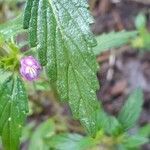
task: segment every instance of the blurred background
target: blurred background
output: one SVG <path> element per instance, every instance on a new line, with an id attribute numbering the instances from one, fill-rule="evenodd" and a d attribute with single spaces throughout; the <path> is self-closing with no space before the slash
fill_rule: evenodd
<path id="1" fill-rule="evenodd" d="M 106 111 L 111 114 L 116 115 L 124 103 L 129 93 L 134 89 L 141 87 L 144 91 L 144 102 L 143 109 L 138 125 L 142 126 L 150 122 L 150 0 L 89 0 L 91 14 L 92 14 L 95 20 L 94 24 L 91 25 L 91 29 L 97 39 L 98 45 L 93 49 L 97 56 L 97 61 L 99 64 L 100 68 L 98 71 L 97 76 L 100 84 L 100 88 L 97 92 L 98 99 L 101 101 Z M 42 79 L 37 82 L 31 85 L 27 85 L 29 90 L 30 106 L 30 113 L 28 119 L 27 124 L 23 132 L 22 143 L 22 150 L 26 150 L 32 134 L 36 126 L 38 126 L 40 123 L 49 118 L 53 119 L 57 127 L 57 132 L 61 132 L 66 131 L 80 133 L 85 134 L 83 129 L 78 121 L 75 121 L 72 117 L 69 109 L 67 105 L 59 103 L 54 97 L 49 86 Z M 23 11 L 24 5 L 25 0 L 0 0 L 0 24 L 1 24 L 15 17 Z M 146 144 L 143 148 L 143 150 L 150 150 L 150 145 Z M 108 47 L 102 48 L 103 43 L 108 41 Z"/>
<path id="2" fill-rule="evenodd" d="M 97 60 L 100 65 L 100 69 L 98 73 L 98 78 L 100 82 L 100 89 L 98 92 L 98 96 L 102 101 L 107 111 L 111 113 L 116 114 L 122 105 L 125 98 L 126 94 L 130 93 L 134 88 L 140 87 L 144 90 L 145 98 L 145 103 L 143 108 L 143 112 L 141 116 L 140 123 L 143 124 L 150 121 L 150 36 L 145 34 L 147 42 L 142 42 L 143 41 L 141 37 L 134 40 L 130 39 L 126 44 L 122 44 L 119 48 L 106 49 L 105 51 L 98 50 L 98 48 L 102 42 L 98 40 L 97 51 L 102 54 L 97 56 Z M 91 12 L 95 19 L 95 23 L 92 26 L 92 30 L 95 35 L 99 35 L 102 34 L 107 33 L 110 40 L 109 42 L 120 39 L 122 38 L 111 38 L 110 32 L 115 31 L 118 33 L 123 30 L 129 31 L 142 30 L 138 28 L 139 24 L 145 24 L 143 28 L 149 35 L 150 25 L 150 0 L 91 0 L 89 2 L 91 6 Z M 140 45 L 140 42 L 143 43 Z"/>
<path id="3" fill-rule="evenodd" d="M 145 96 L 145 104 L 143 109 L 143 113 L 141 117 L 140 123 L 145 123 L 150 121 L 150 36 L 145 35 L 147 36 L 147 42 L 140 42 L 143 41 L 141 37 L 135 40 L 131 39 L 117 48 L 113 48 L 104 50 L 101 50 L 100 45 L 103 44 L 103 41 L 98 41 L 98 45 L 96 49 L 101 55 L 97 55 L 97 60 L 100 65 L 100 69 L 98 73 L 98 78 L 100 82 L 100 89 L 98 92 L 98 96 L 102 101 L 107 111 L 111 113 L 116 114 L 122 105 L 126 95 L 135 88 L 140 87 L 144 90 Z M 144 22 L 144 29 L 149 35 L 150 25 L 150 0 L 91 0 L 89 2 L 91 6 L 91 12 L 95 19 L 95 23 L 91 27 L 94 34 L 97 35 L 97 39 L 103 39 L 98 36 L 104 33 L 108 34 L 108 46 L 109 42 L 117 40 L 119 41 L 122 37 L 115 38 L 115 36 L 112 38 L 110 33 L 113 31 L 117 32 L 116 34 L 123 30 L 128 31 L 134 31 L 141 30 L 137 28 L 138 22 L 142 24 Z"/>

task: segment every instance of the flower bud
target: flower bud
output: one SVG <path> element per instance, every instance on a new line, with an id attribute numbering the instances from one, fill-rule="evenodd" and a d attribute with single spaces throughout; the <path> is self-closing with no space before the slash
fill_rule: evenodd
<path id="1" fill-rule="evenodd" d="M 20 74 L 21 72 L 22 77 L 26 79 L 27 80 L 31 81 L 36 80 L 39 76 L 42 70 L 42 68 L 38 61 L 38 59 L 37 61 L 34 57 L 30 56 L 27 56 L 21 59 L 21 61 Z"/>

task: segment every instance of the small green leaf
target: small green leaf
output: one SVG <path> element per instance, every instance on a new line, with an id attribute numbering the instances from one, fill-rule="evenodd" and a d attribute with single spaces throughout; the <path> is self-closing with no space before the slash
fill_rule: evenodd
<path id="1" fill-rule="evenodd" d="M 31 140 L 29 146 L 29 150 L 49 150 L 49 146 L 46 145 L 44 141 L 45 138 L 50 138 L 55 132 L 55 127 L 54 122 L 50 119 L 46 121 L 37 127 L 31 138 Z"/>
<path id="2" fill-rule="evenodd" d="M 23 127 L 22 132 L 21 143 L 25 143 L 26 142 L 30 139 L 33 133 L 33 129 L 35 128 L 36 124 L 36 122 L 34 121 L 30 122 L 29 122 Z"/>
<path id="3" fill-rule="evenodd" d="M 97 121 L 96 125 L 99 127 L 97 128 L 106 131 L 104 132 L 110 135 L 117 135 L 122 131 L 122 127 L 118 120 L 114 117 L 113 116 L 109 116 L 108 114 L 101 110 L 101 112 L 100 110 L 97 116 Z"/>
<path id="4" fill-rule="evenodd" d="M 46 81 L 39 80 L 35 82 L 34 85 L 35 90 L 40 91 L 50 91 L 51 89 L 49 83 Z"/>
<path id="5" fill-rule="evenodd" d="M 7 39 L 9 39 L 16 36 L 18 33 L 21 33 L 25 31 L 24 29 L 23 31 L 22 22 L 23 24 L 23 19 L 22 15 L 19 15 L 18 17 L 5 23 L 0 25 L 0 34 L 1 34 Z"/>
<path id="6" fill-rule="evenodd" d="M 119 114 L 118 118 L 120 122 L 124 128 L 126 130 L 134 126 L 140 115 L 142 109 L 143 101 L 143 94 L 141 90 L 139 89 L 138 89 L 134 91 L 129 97 L 127 101 L 121 110 L 121 112 Z"/>
<path id="7" fill-rule="evenodd" d="M 111 32 L 107 34 L 103 34 L 99 36 L 96 37 L 97 43 L 98 43 L 96 47 L 93 48 L 93 50 L 95 54 L 96 55 L 97 55 L 108 50 L 113 48 L 117 48 L 121 47 L 121 46 L 129 43 L 131 39 L 135 38 L 137 36 L 138 32 L 136 31 L 122 31 L 120 32 Z"/>
<path id="8" fill-rule="evenodd" d="M 146 124 L 146 125 L 140 128 L 138 133 L 140 133 L 138 134 L 145 137 L 149 137 L 150 139 L 150 124 Z"/>
<path id="9" fill-rule="evenodd" d="M 108 124 L 106 132 L 107 132 L 112 135 L 119 135 L 122 131 L 122 127 L 118 120 L 114 117 L 109 117 L 109 124 Z"/>
<path id="10" fill-rule="evenodd" d="M 117 144 L 116 150 L 130 150 L 126 148 L 123 144 L 119 144 L 118 146 Z"/>
<path id="11" fill-rule="evenodd" d="M 136 148 L 140 146 L 149 142 L 150 141 L 146 138 L 138 135 L 133 135 L 135 136 L 126 137 L 126 138 L 123 143 L 123 145 L 127 148 Z"/>
<path id="12" fill-rule="evenodd" d="M 12 74 L 13 73 L 5 71 L 2 69 L 0 69 L 0 88 L 2 85 Z"/>
<path id="13" fill-rule="evenodd" d="M 10 77 L 1 85 L 0 90 L 0 134 L 2 138 L 3 145 L 5 150 L 15 150 L 19 149 L 19 139 L 21 135 L 22 127 L 24 124 L 25 120 L 28 110 L 27 97 L 24 86 L 21 80 L 18 76 L 15 75 Z"/>
<path id="14" fill-rule="evenodd" d="M 146 16 L 142 13 L 141 13 L 136 17 L 135 21 L 135 25 L 138 30 L 140 30 L 144 28 L 146 28 Z"/>
<path id="15" fill-rule="evenodd" d="M 50 147 L 50 148 L 60 150 L 85 150 L 89 149 L 93 146 L 94 142 L 93 139 L 86 137 L 84 137 L 78 134 L 66 134 L 68 133 L 64 134 L 56 135 L 49 139 L 48 142 L 47 142 Z"/>

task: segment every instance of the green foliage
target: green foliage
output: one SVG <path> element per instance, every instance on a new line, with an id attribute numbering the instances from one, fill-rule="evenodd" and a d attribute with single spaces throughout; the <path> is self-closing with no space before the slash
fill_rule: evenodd
<path id="1" fill-rule="evenodd" d="M 8 72 L 2 69 L 0 69 L 0 88 L 2 85 L 12 74 L 11 72 Z"/>
<path id="2" fill-rule="evenodd" d="M 141 145 L 146 144 L 144 143 L 148 143 L 149 140 L 147 138 L 137 135 L 133 135 L 135 136 L 126 137 L 126 138 L 123 143 L 123 145 L 127 148 L 136 148 L 136 149 Z"/>
<path id="3" fill-rule="evenodd" d="M 142 136 L 150 138 L 150 124 L 146 124 L 146 125 L 140 128 L 138 134 Z"/>
<path id="4" fill-rule="evenodd" d="M 33 135 L 33 130 L 35 128 L 36 125 L 36 122 L 33 121 L 33 122 L 29 122 L 27 124 L 25 124 L 25 126 L 23 127 L 23 129 L 22 129 L 22 136 L 20 141 L 21 141 L 21 143 L 24 143 L 30 139 L 31 139 L 32 134 Z M 30 113 L 30 110 L 29 110 L 29 113 Z M 30 104 L 29 104 L 30 105 Z M 30 107 L 30 106 L 29 107 Z M 30 109 L 30 108 L 29 108 Z"/>
<path id="5" fill-rule="evenodd" d="M 105 51 L 110 49 L 122 47 L 120 46 L 130 43 L 131 40 L 136 37 L 138 32 L 136 31 L 121 31 L 119 32 L 111 32 L 107 34 L 106 33 L 96 37 L 97 42 L 98 42 L 97 46 L 94 48 L 93 49 L 95 54 L 97 55 Z"/>
<path id="6" fill-rule="evenodd" d="M 24 32 L 23 27 L 22 23 L 23 25 L 23 19 L 22 15 L 19 15 L 18 17 L 5 23 L 1 25 L 0 26 L 0 35 L 1 33 L 3 37 L 7 40 L 9 40 L 14 37 L 19 33 Z"/>
<path id="7" fill-rule="evenodd" d="M 17 48 L 15 44 L 11 42 L 7 42 L 3 41 L 2 43 L 1 41 L 0 50 L 0 68 L 2 68 L 6 70 L 12 71 L 16 71 L 17 70 L 18 72 L 19 65 L 19 61 L 20 57 L 19 53 L 20 51 L 18 47 Z"/>
<path id="8" fill-rule="evenodd" d="M 64 150 L 71 150 L 69 149 L 76 150 L 87 150 L 85 149 L 92 147 L 94 143 L 92 138 L 88 137 L 84 137 L 78 134 L 70 134 L 66 132 L 66 133 L 57 134 L 56 127 L 56 125 L 52 119 L 50 119 L 46 121 L 38 126 L 35 131 L 31 137 L 31 141 L 29 145 L 29 150 L 47 150 L 51 149 Z M 35 144 L 36 143 L 38 144 Z"/>
<path id="9" fill-rule="evenodd" d="M 1 85 L 0 83 L 0 135 L 2 136 L 2 140 L 3 144 L 5 150 L 14 150 L 18 149 L 19 145 L 19 139 L 21 135 L 21 130 L 23 125 L 28 111 L 27 96 L 25 91 L 24 86 L 22 82 L 19 77 L 15 75 L 12 75 L 6 79 Z"/>
<path id="10" fill-rule="evenodd" d="M 87 8 L 87 2 L 83 0 L 79 3 L 75 0 L 68 1 L 66 0 L 61 1 L 57 0 L 49 1 L 40 0 L 40 1 L 35 0 L 33 1 L 27 1 L 26 6 L 24 18 L 24 28 L 29 28 L 30 46 L 37 46 L 37 51 L 40 61 L 42 65 L 46 65 L 47 70 L 47 74 L 51 83 L 57 90 L 61 100 L 69 101 L 68 102 L 75 117 L 80 120 L 86 127 L 91 134 L 96 132 L 95 128 L 96 124 L 95 120 L 96 116 L 90 116 L 98 109 L 99 109 L 95 93 L 98 88 L 98 83 L 96 79 L 97 63 L 96 65 L 95 57 L 92 51 L 92 46 L 95 46 L 95 41 L 91 33 L 89 28 L 89 24 L 92 23 L 92 19 L 89 14 Z M 31 16 L 27 15 L 31 13 Z"/>
<path id="11" fill-rule="evenodd" d="M 126 130 L 134 126 L 136 122 L 140 115 L 142 109 L 143 101 L 143 94 L 141 90 L 139 89 L 138 89 L 134 91 L 129 97 L 127 101 L 123 107 L 118 117 L 118 118 L 120 122 L 124 128 Z"/>
<path id="12" fill-rule="evenodd" d="M 140 15 L 139 13 L 135 20 L 135 25 L 138 32 L 138 34 L 137 38 L 135 38 L 132 42 L 132 46 L 135 48 L 147 50 L 149 50 L 150 40 L 150 34 L 147 28 L 147 26 L 146 17 L 144 13 L 140 13 Z"/>
<path id="13" fill-rule="evenodd" d="M 50 86 L 48 82 L 45 82 L 45 79 L 44 81 L 40 80 L 36 81 L 38 82 L 33 83 L 34 85 L 35 90 L 40 91 L 50 91 L 51 90 Z"/>
<path id="14" fill-rule="evenodd" d="M 51 137 L 54 133 L 55 131 L 55 127 L 53 121 L 49 119 L 50 120 L 45 121 L 44 123 L 37 127 L 36 131 L 34 133 L 31 138 L 29 146 L 29 148 L 27 149 L 32 150 L 49 150 L 48 144 L 47 146 L 45 142 L 44 143 L 45 138 Z"/>
<path id="15" fill-rule="evenodd" d="M 129 133 L 116 134 L 116 133 L 110 136 L 106 136 L 108 135 L 102 131 L 102 130 L 98 132 L 96 137 L 94 138 L 87 136 L 83 136 L 79 134 L 75 133 L 68 133 L 66 130 L 64 133 L 60 133 L 57 129 L 57 124 L 51 119 L 49 119 L 38 126 L 35 130 L 35 131 L 31 137 L 31 141 L 29 146 L 29 150 L 35 150 L 33 149 L 44 150 L 54 149 L 61 150 L 71 150 L 69 149 L 76 150 L 83 150 L 101 148 L 101 146 L 107 147 L 109 149 L 116 149 L 116 145 L 118 148 L 118 150 L 131 150 L 138 149 L 139 146 L 144 144 L 148 142 L 148 139 L 144 136 L 137 133 L 138 134 L 132 135 L 127 134 Z M 113 123 L 111 126 L 115 125 Z M 115 119 L 113 118 L 113 120 L 117 120 Z"/>
<path id="16" fill-rule="evenodd" d="M 135 21 L 135 25 L 137 29 L 141 30 L 142 28 L 146 28 L 146 16 L 142 13 L 141 13 L 136 17 Z"/>
<path id="17" fill-rule="evenodd" d="M 150 40 L 150 34 L 147 28 L 146 24 L 147 24 L 145 15 L 144 13 L 140 13 L 136 18 L 135 20 L 135 24 L 136 30 L 134 31 L 129 31 L 111 32 L 106 34 L 106 33 L 96 37 L 97 43 L 98 43 L 96 47 L 94 48 L 93 48 L 95 55 L 97 55 L 101 53 L 106 51 L 107 50 L 115 48 L 118 48 L 126 44 L 130 44 L 133 48 L 143 49 L 145 50 L 149 50 Z"/>
<path id="18" fill-rule="evenodd" d="M 62 134 L 56 135 L 49 139 L 48 145 L 51 147 L 49 148 L 51 148 L 59 150 L 86 150 L 90 148 L 90 147 L 94 145 L 94 141 L 93 143 L 94 140 L 92 138 L 84 137 L 78 134 L 71 134 L 66 133 Z"/>
<path id="19" fill-rule="evenodd" d="M 106 125 L 107 129 L 106 127 L 107 131 L 105 131 L 112 135 L 119 135 L 122 130 L 123 127 L 121 125 L 118 120 L 114 117 L 109 117 L 108 120 L 109 118 L 108 123 L 109 123 L 107 127 Z"/>
<path id="20" fill-rule="evenodd" d="M 98 127 L 98 129 L 104 130 L 104 132 L 110 135 L 115 135 L 113 136 L 118 135 L 119 135 L 122 130 L 123 127 L 122 126 L 116 118 L 107 114 L 103 111 L 98 111 L 97 118 L 97 123 L 96 123 Z"/>
<path id="21" fill-rule="evenodd" d="M 29 126 L 27 134 L 22 139 L 23 142 L 29 138 L 30 140 L 29 150 L 47 150 L 51 149 L 66 150 L 84 150 L 98 146 L 98 148 L 104 145 L 110 149 L 119 145 L 121 149 L 135 149 L 148 141 L 146 137 L 148 137 L 149 126 L 140 129 L 136 135 L 129 135 L 128 130 L 134 126 L 141 112 L 143 102 L 142 100 L 143 96 L 141 90 L 138 89 L 131 94 L 119 114 L 118 118 L 109 115 L 100 107 L 96 97 L 96 91 L 98 88 L 98 83 L 96 79 L 97 66 L 95 56 L 101 52 L 108 49 L 117 48 L 123 45 L 131 42 L 131 39 L 136 37 L 139 32 L 141 37 L 142 35 L 144 40 L 149 38 L 149 34 L 146 34 L 145 25 L 145 20 L 140 15 L 136 23 L 138 31 L 133 31 L 129 32 L 125 31 L 108 33 L 97 37 L 98 44 L 93 53 L 93 48 L 96 44 L 95 40 L 89 28 L 89 24 L 93 23 L 93 18 L 89 15 L 87 1 L 85 0 L 32 0 L 27 0 L 23 19 L 21 15 L 17 18 L 0 26 L 0 77 L 0 133 L 5 150 L 15 150 L 19 149 L 19 141 L 21 134 L 21 129 L 24 123 L 28 111 L 26 90 L 25 92 L 24 84 L 18 75 L 19 73 L 19 59 L 23 56 L 37 52 L 38 57 L 50 81 L 48 82 L 41 80 L 34 83 L 34 89 L 44 91 L 49 89 L 49 82 L 59 97 L 63 102 L 67 101 L 75 118 L 80 120 L 81 124 L 86 128 L 91 137 L 88 135 L 82 135 L 75 133 L 68 133 L 66 127 L 64 132 L 59 133 L 56 128 L 55 122 L 51 119 L 38 126 L 33 134 L 31 133 L 34 125 Z M 34 47 L 35 51 L 20 54 L 19 50 L 15 44 L 11 39 L 15 37 L 19 33 L 25 32 L 28 31 L 30 44 L 31 48 Z M 43 79 L 47 78 L 43 73 Z M 23 30 L 22 27 L 23 27 L 29 30 Z M 14 53 L 10 52 L 14 49 Z"/>

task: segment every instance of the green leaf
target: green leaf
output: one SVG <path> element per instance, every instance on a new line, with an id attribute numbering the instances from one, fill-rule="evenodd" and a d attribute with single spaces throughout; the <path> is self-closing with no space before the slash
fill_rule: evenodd
<path id="1" fill-rule="evenodd" d="M 107 134 L 108 131 L 109 134 L 114 135 L 119 135 L 122 131 L 122 126 L 119 122 L 115 117 L 110 117 L 108 118 L 109 120 L 108 119 L 109 124 L 105 127 L 108 127 L 105 129 Z"/>
<path id="2" fill-rule="evenodd" d="M 2 85 L 12 74 L 11 72 L 5 71 L 2 69 L 0 69 L 0 89 Z"/>
<path id="3" fill-rule="evenodd" d="M 126 138 L 123 143 L 123 145 L 127 148 L 136 148 L 140 146 L 149 142 L 150 141 L 146 138 L 138 135 L 133 135 L 135 136 L 126 137 Z"/>
<path id="4" fill-rule="evenodd" d="M 149 138 L 150 138 L 150 124 L 146 124 L 146 125 L 140 128 L 138 134 L 139 132 L 139 135 Z"/>
<path id="5" fill-rule="evenodd" d="M 50 147 L 51 148 L 59 150 L 85 150 L 90 149 L 90 146 L 91 148 L 94 144 L 94 140 L 88 137 L 84 137 L 78 134 L 66 134 L 68 133 L 64 134 L 56 135 L 49 139 L 48 142 L 47 142 Z"/>
<path id="6" fill-rule="evenodd" d="M 23 23 L 23 19 L 22 15 L 19 15 L 18 17 L 5 23 L 0 25 L 0 34 L 2 34 L 3 35 L 5 39 L 9 39 L 14 37 L 19 33 L 24 32 L 25 31 L 21 28 L 23 28 L 22 23 Z"/>
<path id="7" fill-rule="evenodd" d="M 27 149 L 32 150 L 49 150 L 49 146 L 45 144 L 44 139 L 47 138 L 51 137 L 55 132 L 55 127 L 54 122 L 50 119 L 46 121 L 37 127 L 31 138 L 30 145 L 29 143 L 29 148 Z"/>
<path id="8" fill-rule="evenodd" d="M 35 128 L 36 124 L 36 122 L 34 121 L 30 122 L 29 122 L 23 127 L 22 132 L 21 143 L 25 143 L 26 142 L 30 139 L 33 133 L 33 129 Z"/>
<path id="9" fill-rule="evenodd" d="M 29 28 L 30 46 L 37 46 L 38 57 L 42 65 L 46 64 L 47 72 L 51 85 L 57 89 L 59 95 L 62 100 L 68 101 L 74 116 L 82 122 L 89 132 L 94 134 L 96 131 L 96 110 L 99 109 L 98 103 L 96 97 L 96 91 L 98 88 L 98 83 L 96 78 L 97 66 L 95 56 L 91 48 L 96 45 L 95 40 L 89 28 L 89 24 L 93 22 L 93 18 L 89 15 L 87 1 L 85 0 L 77 1 L 79 0 L 47 0 L 47 5 L 45 0 L 34 0 L 31 10 L 27 10 L 31 12 L 31 17 L 29 21 L 23 24 L 29 24 Z M 26 14 L 24 20 L 28 19 Z"/>
<path id="10" fill-rule="evenodd" d="M 37 23 L 38 28 L 37 33 L 37 37 L 38 45 L 37 49 L 38 51 L 39 59 L 41 62 L 41 64 L 46 65 L 47 63 L 47 58 L 46 60 L 47 54 L 47 15 L 50 15 L 48 14 L 47 13 L 47 1 L 45 0 L 40 0 L 39 3 Z"/>
<path id="11" fill-rule="evenodd" d="M 98 126 L 97 128 L 106 131 L 104 132 L 110 135 L 117 135 L 122 131 L 122 127 L 118 120 L 114 117 L 113 116 L 109 116 L 108 114 L 101 110 L 101 112 L 100 110 L 97 116 L 97 121 L 96 125 Z"/>
<path id="12" fill-rule="evenodd" d="M 46 81 L 39 80 L 37 81 L 34 83 L 33 82 L 35 89 L 35 90 L 40 91 L 50 91 L 51 90 L 50 87 L 49 83 Z"/>
<path id="13" fill-rule="evenodd" d="M 97 45 L 93 50 L 94 50 L 95 55 L 97 55 L 110 49 L 114 48 L 118 48 L 122 46 L 123 45 L 128 44 L 131 40 L 132 39 L 136 37 L 138 33 L 137 31 L 121 31 L 119 32 L 111 32 L 107 34 L 106 33 L 96 37 L 96 39 L 98 44 Z"/>
<path id="14" fill-rule="evenodd" d="M 29 24 L 31 16 L 31 12 L 33 4 L 33 1 L 35 0 L 28 0 L 26 3 L 24 16 L 23 27 L 25 29 L 29 28 Z"/>
<path id="15" fill-rule="evenodd" d="M 130 150 L 126 148 L 123 144 L 119 144 L 118 146 L 117 144 L 116 150 Z"/>
<path id="16" fill-rule="evenodd" d="M 144 13 L 140 13 L 140 15 L 139 13 L 135 20 L 135 25 L 138 30 L 140 30 L 144 28 L 146 28 L 146 15 L 145 17 Z"/>
<path id="17" fill-rule="evenodd" d="M 38 8 L 39 0 L 34 0 L 33 3 L 32 9 L 31 12 L 31 18 L 29 24 L 29 40 L 31 47 L 35 47 L 37 43 L 37 27 L 38 13 Z M 24 20 L 26 20 L 26 16 L 25 15 Z"/>
<path id="18" fill-rule="evenodd" d="M 143 94 L 141 90 L 139 89 L 138 89 L 134 91 L 129 97 L 127 101 L 121 110 L 121 112 L 119 114 L 118 118 L 120 122 L 124 128 L 126 130 L 134 126 L 140 115 L 142 109 L 143 101 Z"/>
<path id="19" fill-rule="evenodd" d="M 24 86 L 21 80 L 17 75 L 9 77 L 1 86 L 0 89 L 0 134 L 2 138 L 3 145 L 5 150 L 15 150 L 19 149 L 19 139 L 21 135 L 22 127 L 24 123 L 28 110 L 27 97 Z"/>

